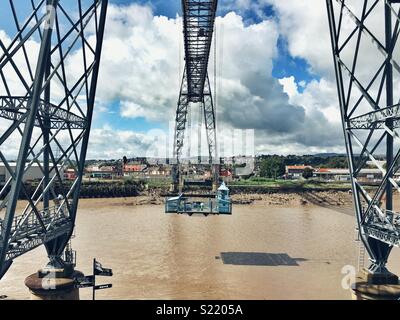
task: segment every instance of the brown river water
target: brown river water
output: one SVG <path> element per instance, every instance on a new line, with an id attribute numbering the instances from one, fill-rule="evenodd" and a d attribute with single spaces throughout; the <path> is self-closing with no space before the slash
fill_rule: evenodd
<path id="1" fill-rule="evenodd" d="M 129 199 L 81 200 L 77 223 L 76 237 L 73 241 L 73 247 L 78 253 L 78 269 L 90 275 L 92 258 L 96 257 L 105 266 L 113 269 L 115 277 L 98 279 L 104 283 L 112 282 L 114 288 L 98 292 L 97 299 L 350 299 L 350 292 L 342 288 L 341 283 L 344 276 L 341 272 L 345 265 L 357 265 L 357 246 L 354 240 L 355 218 L 344 211 L 311 205 L 286 208 L 259 204 L 244 206 L 235 205 L 233 216 L 194 217 L 165 215 L 163 206 L 133 206 Z M 29 294 L 24 285 L 24 278 L 46 264 L 45 250 L 41 247 L 15 260 L 14 264 L 0 283 L 0 295 L 6 295 L 14 299 L 29 299 Z M 289 265 L 247 265 L 240 259 L 234 264 L 224 264 L 220 253 L 227 253 L 232 257 L 245 256 L 247 261 L 258 261 L 259 254 L 287 254 L 291 259 Z M 400 274 L 400 250 L 395 248 L 388 265 L 391 271 Z M 81 299 L 91 299 L 91 289 L 81 289 Z"/>

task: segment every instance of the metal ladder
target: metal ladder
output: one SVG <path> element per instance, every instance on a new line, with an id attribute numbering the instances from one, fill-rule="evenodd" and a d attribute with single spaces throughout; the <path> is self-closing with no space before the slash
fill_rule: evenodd
<path id="1" fill-rule="evenodd" d="M 365 267 L 365 263 L 366 249 L 361 240 L 359 243 L 359 251 L 358 266 L 358 270 L 360 271 Z"/>
<path id="2" fill-rule="evenodd" d="M 356 226 L 355 229 L 355 241 L 358 242 L 358 271 L 361 271 L 365 266 L 366 249 L 360 237 L 358 226 Z"/>

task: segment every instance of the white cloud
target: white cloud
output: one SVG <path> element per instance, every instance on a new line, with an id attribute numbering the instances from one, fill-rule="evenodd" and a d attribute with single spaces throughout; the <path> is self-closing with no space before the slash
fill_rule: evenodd
<path id="1" fill-rule="evenodd" d="M 94 129 L 91 131 L 90 144 L 91 146 L 88 151 L 88 157 L 92 159 L 102 159 L 106 158 L 111 159 L 121 159 L 126 153 L 128 149 L 132 155 L 149 147 L 151 143 L 146 135 L 129 131 L 117 130 L 110 126 L 106 126 L 99 129 Z"/>
<path id="2" fill-rule="evenodd" d="M 296 138 L 296 144 L 308 145 L 308 152 L 313 153 L 318 149 L 317 153 L 322 152 L 321 147 L 326 152 L 336 152 L 336 150 L 344 151 L 340 111 L 338 106 L 336 88 L 324 79 L 312 81 L 303 87 L 301 92 L 293 77 L 285 78 L 279 80 L 284 87 L 285 92 L 288 94 L 290 103 L 304 107 L 307 121 L 304 122 Z M 292 142 L 288 141 L 289 145 Z"/>
<path id="3" fill-rule="evenodd" d="M 178 94 L 178 83 L 179 57 L 181 29 L 181 20 L 154 16 L 150 7 L 135 5 L 128 6 L 110 6 L 106 30 L 101 69 L 99 78 L 98 95 L 101 99 L 113 100 L 118 99 L 125 102 L 121 109 L 124 117 L 133 117 L 132 108 L 139 112 L 141 116 L 155 120 L 167 120 L 166 115 L 171 114 L 170 111 L 176 103 Z M 123 111 L 126 106 L 131 110 Z"/>
<path id="4" fill-rule="evenodd" d="M 26 91 L 22 81 L 20 79 L 17 72 L 11 63 L 8 63 L 2 68 L 2 72 L 6 75 L 8 89 L 10 90 L 11 94 L 16 96 L 25 95 Z M 31 79 L 27 63 L 24 55 L 22 50 L 19 50 L 13 57 L 13 61 L 16 66 L 22 77 L 26 82 L 29 87 L 31 84 Z M 25 45 L 26 51 L 29 52 L 28 61 L 31 66 L 32 74 L 36 67 L 37 58 L 39 51 L 39 43 L 32 40 L 28 40 Z M 0 29 L 0 39 L 5 47 L 7 48 L 11 45 L 12 39 L 4 31 Z M 0 95 L 6 95 L 7 92 L 2 80 L 0 80 Z M 0 47 L 0 57 L 3 57 L 4 51 Z M 2 59 L 3 63 L 6 59 Z"/>
<path id="5" fill-rule="evenodd" d="M 154 158 L 165 157 L 167 150 L 167 143 L 166 138 L 163 132 L 159 130 L 151 130 L 145 133 L 139 133 L 128 130 L 119 130 L 107 125 L 105 127 L 91 130 L 90 147 L 88 151 L 88 159 L 120 159 L 124 156 L 144 156 Z"/>
<path id="6" fill-rule="evenodd" d="M 330 123 L 340 123 L 341 121 L 340 110 L 337 101 L 337 93 L 336 88 L 329 82 L 324 79 L 319 80 L 313 80 L 309 83 L 304 85 L 302 88 L 302 92 L 299 91 L 299 87 L 295 81 L 295 79 L 293 76 L 281 79 L 278 81 L 284 86 L 284 91 L 288 94 L 290 103 L 302 106 L 306 111 L 306 113 L 311 114 L 314 112 L 322 112 L 327 120 L 328 119 Z"/>
<path id="7" fill-rule="evenodd" d="M 279 30 L 282 35 L 288 39 L 288 47 L 290 54 L 294 57 L 300 57 L 305 59 L 310 63 L 312 71 L 318 74 L 330 74 L 332 69 L 332 57 L 326 6 L 326 1 L 318 0 L 287 0 L 283 1 L 275 0 L 260 0 L 259 3 L 268 3 L 273 5 L 279 21 Z"/>
<path id="8" fill-rule="evenodd" d="M 285 78 L 280 79 L 279 82 L 283 87 L 283 91 L 290 97 L 292 97 L 298 93 L 298 86 L 296 82 L 295 83 L 295 79 L 292 75 L 291 77 Z"/>
<path id="9" fill-rule="evenodd" d="M 257 129 L 258 151 L 283 150 L 281 144 L 285 143 L 285 152 L 307 153 L 325 146 L 336 147 L 341 145 L 341 131 L 336 132 L 338 122 L 335 89 L 331 77 L 332 63 L 329 36 L 325 29 L 325 4 L 309 5 L 307 1 L 235 1 L 241 10 L 257 10 L 261 4 L 273 3 L 279 19 L 267 19 L 259 23 L 245 23 L 239 14 L 231 12 L 216 20 L 219 44 L 218 117 L 220 128 Z M 109 105 L 116 100 L 121 101 L 119 111 L 121 117 L 127 119 L 145 118 L 146 120 L 166 123 L 174 117 L 183 67 L 182 19 L 178 17 L 174 19 L 154 15 L 150 7 L 133 4 L 128 6 L 110 5 L 97 93 L 98 97 L 94 121 L 95 125 L 107 118 L 107 113 L 112 112 Z M 153 139 L 150 134 L 114 130 L 119 125 L 112 123 L 112 127 L 105 127 L 92 131 L 89 154 L 95 157 L 112 157 L 113 151 L 109 148 L 111 140 L 116 153 L 120 151 L 139 154 L 152 146 Z M 278 80 L 272 77 L 273 59 L 278 55 L 277 42 L 280 35 L 287 36 L 291 54 L 305 59 L 310 63 L 312 70 L 327 76 L 318 81 L 296 84 L 296 79 L 289 78 Z M 80 53 L 76 52 L 68 61 L 68 66 L 72 71 L 79 66 Z M 209 77 L 213 78 L 213 57 L 211 57 Z M 317 40 L 320 35 L 327 37 L 325 41 Z"/>
<path id="10" fill-rule="evenodd" d="M 316 0 L 287 0 L 283 1 L 275 0 L 258 0 L 258 4 L 272 4 L 276 13 L 279 26 L 279 32 L 287 39 L 289 52 L 294 57 L 304 58 L 309 64 L 311 72 L 330 81 L 334 82 L 334 76 L 333 59 L 329 29 L 326 1 Z M 376 48 L 376 47 L 367 36 L 363 36 L 360 51 L 357 62 L 357 77 L 361 79 L 370 78 L 370 68 L 376 65 L 378 61 L 383 63 L 383 57 Z M 365 22 L 366 26 L 373 32 L 382 43 L 384 43 L 384 29 L 383 16 L 384 12 L 383 1 L 379 1 L 374 10 L 368 17 Z M 356 26 L 354 22 L 345 11 L 342 22 L 341 43 L 353 32 Z M 349 43 L 348 49 L 344 49 L 341 53 L 343 59 L 350 67 L 352 64 L 358 32 L 356 32 Z M 354 1 L 345 3 L 356 15 L 360 16 L 363 2 Z M 338 12 L 339 5 L 333 0 L 335 10 Z M 367 9 L 373 4 L 368 5 Z"/>
<path id="11" fill-rule="evenodd" d="M 181 77 L 180 68 L 184 63 L 178 59 L 182 49 L 182 22 L 180 18 L 172 19 L 153 16 L 150 8 L 134 5 L 127 7 L 112 7 L 109 14 L 98 93 L 101 99 L 122 99 L 120 111 L 122 117 L 134 119 L 140 117 L 153 121 L 167 121 L 174 118 Z M 273 58 L 277 55 L 278 28 L 274 21 L 270 20 L 255 24 L 246 25 L 240 16 L 232 12 L 216 20 L 219 44 L 225 54 L 219 60 L 219 75 L 218 118 L 221 127 L 234 127 L 244 129 L 257 129 L 276 135 L 282 135 L 296 130 L 304 119 L 304 111 L 301 107 L 290 105 L 287 96 L 277 80 L 272 77 Z M 210 75 L 212 79 L 213 59 L 211 56 Z"/>
<path id="12" fill-rule="evenodd" d="M 326 2 L 318 0 L 289 0 L 285 1 L 273 0 L 257 0 L 259 6 L 267 4 L 273 5 L 280 33 L 287 41 L 289 53 L 294 57 L 305 59 L 310 67 L 309 73 L 319 76 L 308 84 L 297 84 L 293 76 L 280 80 L 290 98 L 290 103 L 303 107 L 309 119 L 315 118 L 310 123 L 314 123 L 314 135 L 310 129 L 302 130 L 297 141 L 314 145 L 311 141 L 307 141 L 306 132 L 309 137 L 314 136 L 321 140 L 320 145 L 324 145 L 325 139 L 330 142 L 332 148 L 344 146 L 344 141 L 339 137 L 342 133 L 338 100 L 327 14 Z M 357 58 L 355 73 L 358 80 L 366 87 L 376 71 L 385 59 L 369 38 L 363 34 L 361 40 L 360 53 Z M 365 21 L 366 25 L 384 45 L 383 1 L 380 1 L 374 11 Z M 341 52 L 342 60 L 350 67 L 352 66 L 358 32 L 349 41 L 347 47 Z M 346 13 L 342 22 L 342 28 L 340 41 L 341 45 L 353 31 L 356 26 Z M 363 2 L 345 2 L 348 7 L 358 16 L 361 12 Z M 372 110 L 370 105 L 363 100 L 354 116 Z M 350 104 L 354 104 L 362 94 L 357 87 L 353 86 Z M 376 98 L 380 80 L 379 78 L 371 88 L 371 95 Z M 379 101 L 380 105 L 385 106 L 386 102 L 384 93 Z M 399 84 L 399 74 L 395 73 L 395 86 Z M 394 56 L 399 57 L 400 48 L 396 47 Z M 334 1 L 335 9 L 337 14 L 340 6 Z M 399 92 L 395 91 L 395 101 L 400 97 Z M 345 79 L 345 84 L 349 81 Z M 316 121 L 319 116 L 320 121 Z"/>
<path id="13" fill-rule="evenodd" d="M 151 110 L 145 108 L 133 102 L 127 101 L 121 101 L 120 104 L 120 115 L 124 118 L 134 119 L 142 117 L 144 118 L 151 119 L 157 119 L 157 113 L 155 113 Z"/>

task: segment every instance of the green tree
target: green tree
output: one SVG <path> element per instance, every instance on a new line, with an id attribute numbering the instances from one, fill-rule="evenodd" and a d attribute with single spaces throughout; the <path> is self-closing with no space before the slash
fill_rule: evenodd
<path id="1" fill-rule="evenodd" d="M 347 168 L 348 166 L 346 157 L 330 157 L 332 158 L 328 158 L 326 163 L 322 164 L 321 167 L 330 168 Z"/>
<path id="2" fill-rule="evenodd" d="M 314 171 L 313 169 L 309 168 L 305 168 L 305 169 L 303 173 L 303 178 L 308 179 L 313 177 Z"/>
<path id="3" fill-rule="evenodd" d="M 260 168 L 260 176 L 262 177 L 275 179 L 281 176 L 285 173 L 285 165 L 283 159 L 280 158 L 282 157 L 275 156 L 274 157 L 270 157 L 265 159 L 261 161 Z"/>

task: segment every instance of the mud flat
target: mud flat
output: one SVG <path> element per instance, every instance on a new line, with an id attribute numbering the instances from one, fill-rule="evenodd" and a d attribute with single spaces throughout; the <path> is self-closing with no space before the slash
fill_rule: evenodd
<path id="1" fill-rule="evenodd" d="M 308 191 L 306 192 L 288 192 L 264 194 L 247 194 L 243 193 L 239 194 L 234 194 L 232 197 L 234 204 L 259 204 L 276 206 L 319 205 L 344 206 L 352 205 L 352 195 L 347 192 L 339 191 L 322 191 L 314 192 Z"/>
<path id="2" fill-rule="evenodd" d="M 284 206 L 293 207 L 300 205 L 305 206 L 314 205 L 338 207 L 348 206 L 352 206 L 352 196 L 349 192 L 339 191 L 306 191 L 302 192 L 278 192 L 262 194 L 244 193 L 236 193 L 231 196 L 234 205 L 248 205 L 252 204 L 259 205 L 277 206 L 280 207 Z M 161 191 L 157 191 L 153 192 L 142 192 L 140 196 L 125 198 L 99 199 L 85 199 L 82 206 L 98 203 L 114 206 L 136 206 L 159 205 L 163 205 L 165 200 Z"/>

